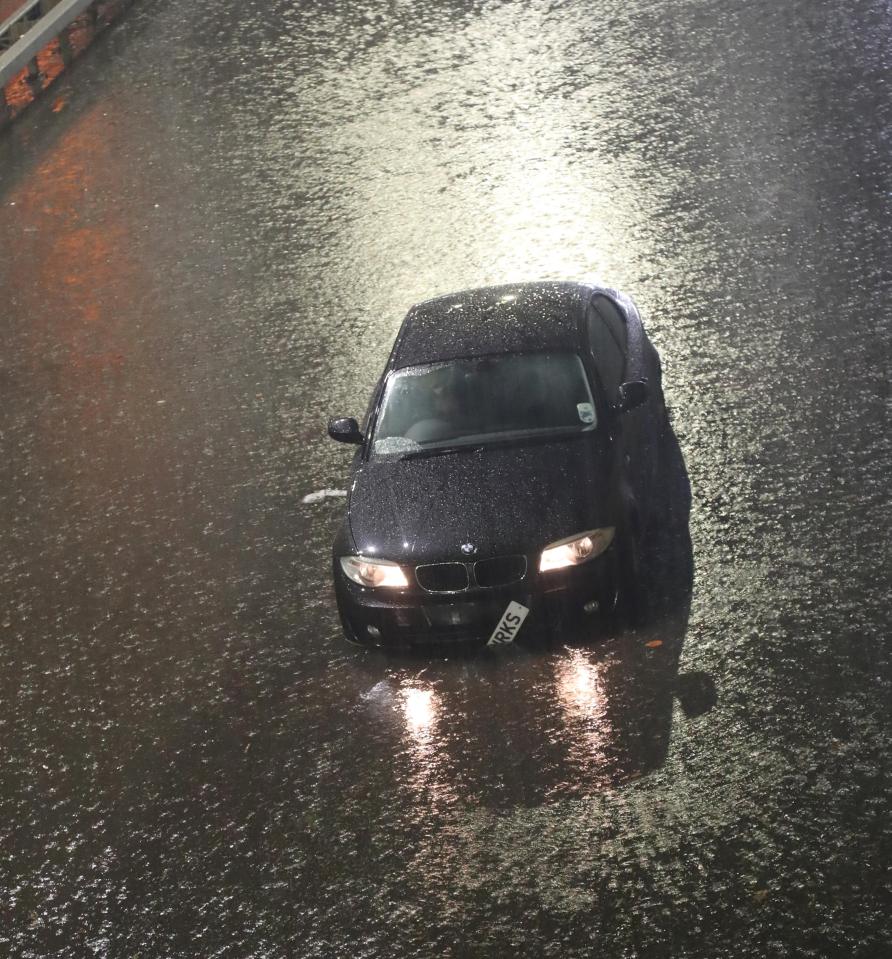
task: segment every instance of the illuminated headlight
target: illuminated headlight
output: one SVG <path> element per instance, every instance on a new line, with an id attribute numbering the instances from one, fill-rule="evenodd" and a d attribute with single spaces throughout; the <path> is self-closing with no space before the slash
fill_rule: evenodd
<path id="1" fill-rule="evenodd" d="M 383 560 L 375 560 L 357 556 L 340 557 L 341 567 L 349 579 L 362 586 L 373 587 L 404 588 L 408 587 L 408 582 L 399 564 Z"/>
<path id="2" fill-rule="evenodd" d="M 552 543 L 542 551 L 539 568 L 543 572 L 582 564 L 596 557 L 605 551 L 614 538 L 615 527 L 609 527 L 592 530 Z"/>

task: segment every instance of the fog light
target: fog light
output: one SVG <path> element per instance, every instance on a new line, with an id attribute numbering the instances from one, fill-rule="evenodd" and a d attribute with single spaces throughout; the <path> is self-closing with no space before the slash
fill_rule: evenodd
<path id="1" fill-rule="evenodd" d="M 380 629 L 370 624 L 367 628 L 367 633 L 373 638 L 378 639 L 381 637 L 381 633 Z"/>
<path id="2" fill-rule="evenodd" d="M 585 613 L 590 614 L 595 612 L 599 609 L 599 604 L 598 600 L 592 600 L 584 604 L 583 609 Z"/>

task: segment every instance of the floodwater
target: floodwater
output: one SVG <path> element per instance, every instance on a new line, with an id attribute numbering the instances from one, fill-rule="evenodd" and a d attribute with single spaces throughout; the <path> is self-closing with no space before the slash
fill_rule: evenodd
<path id="1" fill-rule="evenodd" d="M 0 138 L 0 556 L 0 955 L 19 957 L 651 956 L 884 957 L 892 936 L 890 743 L 889 409 L 892 194 L 892 18 L 882 0 L 710 2 L 268 2 L 150 0 L 136 6 Z M 342 640 L 329 583 L 329 548 L 344 500 L 301 498 L 345 484 L 350 452 L 323 436 L 329 414 L 361 414 L 405 309 L 416 300 L 476 284 L 539 278 L 601 279 L 634 295 L 661 355 L 675 434 L 674 521 L 661 554 L 664 597 L 646 628 L 467 656 L 396 658 L 356 651 Z"/>

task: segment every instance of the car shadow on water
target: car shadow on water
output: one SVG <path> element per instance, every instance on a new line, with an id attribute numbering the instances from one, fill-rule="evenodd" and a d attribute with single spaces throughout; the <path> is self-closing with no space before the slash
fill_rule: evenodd
<path id="1" fill-rule="evenodd" d="M 681 653 L 687 635 L 693 578 L 693 557 L 689 531 L 690 487 L 681 450 L 670 429 L 661 448 L 663 502 L 642 559 L 642 580 L 647 606 L 639 610 L 639 625 L 606 633 L 593 626 L 573 634 L 558 634 L 548 645 L 515 645 L 489 650 L 362 655 L 355 662 L 369 683 L 360 695 L 370 724 L 395 736 L 396 775 L 414 791 L 422 791 L 429 800 L 494 807 L 531 805 L 599 793 L 645 776 L 663 765 L 668 751 L 675 703 L 686 720 L 706 713 L 717 703 L 714 683 L 706 673 L 680 672 Z"/>

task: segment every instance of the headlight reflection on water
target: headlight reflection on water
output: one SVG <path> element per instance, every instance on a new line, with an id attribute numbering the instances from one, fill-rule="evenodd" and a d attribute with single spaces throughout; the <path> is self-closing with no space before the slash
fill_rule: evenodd
<path id="1" fill-rule="evenodd" d="M 599 667 L 588 662 L 579 651 L 575 650 L 558 667 L 556 677 L 558 699 L 568 717 L 577 720 L 583 720 L 598 713 L 603 701 L 598 671 Z"/>
<path id="2" fill-rule="evenodd" d="M 591 662 L 582 650 L 569 650 L 567 656 L 558 663 L 555 674 L 555 690 L 558 703 L 563 713 L 565 723 L 570 727 L 567 741 L 579 766 L 591 768 L 593 773 L 601 772 L 603 764 L 610 749 L 613 732 L 608 717 L 608 705 L 604 672 L 607 668 L 604 662 Z"/>
<path id="3" fill-rule="evenodd" d="M 410 766 L 406 782 L 415 794 L 437 805 L 443 804 L 452 805 L 458 801 L 459 795 L 447 744 L 444 740 L 445 731 L 440 728 L 443 717 L 443 703 L 441 694 L 432 687 L 415 685 L 403 686 L 399 693 L 399 704 L 405 726 L 405 736 Z"/>
<path id="4" fill-rule="evenodd" d="M 401 691 L 402 707 L 408 733 L 419 743 L 429 744 L 431 732 L 436 720 L 439 707 L 439 698 L 433 689 L 429 688 L 408 687 Z"/>

